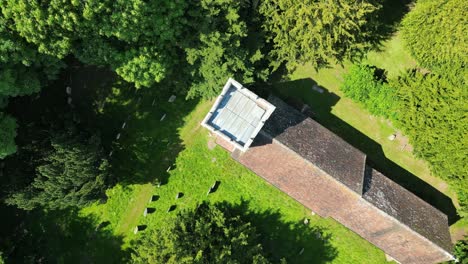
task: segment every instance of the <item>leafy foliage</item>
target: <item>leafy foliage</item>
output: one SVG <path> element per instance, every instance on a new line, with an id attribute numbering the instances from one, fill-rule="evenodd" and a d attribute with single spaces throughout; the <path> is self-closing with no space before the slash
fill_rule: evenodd
<path id="1" fill-rule="evenodd" d="M 450 0 L 446 1 L 430 0 L 421 0 L 416 3 L 415 8 L 406 16 L 402 23 L 402 32 L 406 45 L 411 53 L 418 61 L 423 66 L 445 75 L 465 74 L 465 82 L 467 77 L 465 68 L 468 61 L 468 36 L 466 33 L 468 30 L 468 19 L 466 15 L 468 8 L 465 1 L 461 0 Z"/>
<path id="2" fill-rule="evenodd" d="M 10 116 L 0 112 L 0 159 L 2 159 L 9 155 L 10 155 L 16 152 L 17 148 L 14 140 L 16 136 L 16 131 L 17 127 L 16 120 Z"/>
<path id="3" fill-rule="evenodd" d="M 274 47 L 271 54 L 274 68 L 279 67 L 282 63 L 286 63 L 289 69 L 298 64 L 310 63 L 317 68 L 336 61 L 340 62 L 345 58 L 350 58 L 361 54 L 373 46 L 372 35 L 372 29 L 376 27 L 375 14 L 380 6 L 370 1 L 341 0 L 321 1 L 267 0 L 260 3 L 260 11 L 265 18 L 264 26 Z"/>
<path id="4" fill-rule="evenodd" d="M 223 212 L 215 206 L 203 203 L 194 211 L 186 211 L 178 214 L 174 222 L 167 227 L 160 230 L 152 230 L 146 233 L 134 243 L 135 252 L 132 256 L 133 263 L 269 263 L 266 258 L 262 255 L 262 246 L 256 242 L 258 238 L 254 228 L 248 223 L 243 222 L 239 216 L 233 216 L 228 212 Z"/>
<path id="5" fill-rule="evenodd" d="M 414 153 L 418 156 L 429 162 L 435 174 L 447 180 L 457 191 L 460 204 L 463 208 L 458 212 L 463 216 L 468 216 L 468 182 L 467 178 L 468 173 L 466 141 L 465 134 L 468 128 L 465 102 L 468 95 L 465 89 L 437 74 L 423 74 L 417 71 L 411 71 L 391 84 L 398 89 L 398 103 L 397 123 L 410 138 L 414 146 Z"/>
<path id="6" fill-rule="evenodd" d="M 457 259 L 458 259 L 458 263 L 465 264 L 467 264 L 468 262 L 468 239 L 467 241 L 465 236 L 465 240 L 461 240 L 456 243 L 454 249 L 454 254 Z"/>
<path id="7" fill-rule="evenodd" d="M 394 116 L 395 90 L 384 81 L 383 71 L 376 68 L 377 67 L 362 64 L 360 65 L 354 65 L 349 69 L 349 73 L 344 77 L 344 81 L 341 88 L 345 95 L 360 103 L 373 114 L 383 116 L 388 118 Z"/>
<path id="8" fill-rule="evenodd" d="M 74 206 L 84 206 L 94 201 L 102 195 L 106 186 L 104 181 L 108 178 L 109 166 L 108 162 L 104 157 L 99 138 L 95 135 L 88 138 L 84 135 L 77 132 L 75 128 L 71 127 L 67 131 L 59 132 L 52 132 L 50 142 L 51 150 L 46 152 L 36 168 L 36 175 L 32 183 L 22 190 L 12 194 L 6 200 L 7 204 L 13 205 L 26 210 L 31 210 L 35 208 L 40 207 L 51 209 L 62 209 Z M 45 151 L 43 147 L 39 147 L 35 152 L 40 152 Z"/>

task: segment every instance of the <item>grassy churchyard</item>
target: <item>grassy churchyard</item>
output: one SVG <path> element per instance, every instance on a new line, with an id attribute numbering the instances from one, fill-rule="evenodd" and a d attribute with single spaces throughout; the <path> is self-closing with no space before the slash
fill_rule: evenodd
<path id="1" fill-rule="evenodd" d="M 211 106 L 213 102 L 188 102 L 179 97 L 172 103 L 167 102 L 169 94 L 153 94 L 149 91 L 142 91 L 135 93 L 114 88 L 112 96 L 108 97 L 100 117 L 103 132 L 113 139 L 113 152 L 111 160 L 114 165 L 118 184 L 107 192 L 109 198 L 106 203 L 93 205 L 81 211 L 80 215 L 99 219 L 96 223 L 108 223 L 102 228 L 123 239 L 122 248 L 128 248 L 133 238 L 141 234 L 134 234 L 134 228 L 138 225 L 148 229 L 161 228 L 174 219 L 175 214 L 180 210 L 194 207 L 205 200 L 215 203 L 222 203 L 243 215 L 260 231 L 266 252 L 271 254 L 276 259 L 286 258 L 291 263 L 329 262 L 340 263 L 385 263 L 385 258 L 383 252 L 333 220 L 312 215 L 310 211 L 231 159 L 228 153 L 218 146 L 213 147 L 208 131 L 200 126 L 200 122 Z M 207 191 L 216 180 L 220 182 L 216 191 L 207 196 Z M 102 257 L 115 255 L 110 247 L 110 252 L 96 253 Z M 115 119 L 124 120 L 130 114 L 124 129 Z M 142 215 L 146 207 L 150 209 L 147 216 Z M 311 219 L 308 225 L 303 224 L 305 218 Z M 116 140 L 116 133 L 121 133 L 120 139 Z M 181 198 L 175 199 L 179 192 L 183 194 Z M 174 204 L 176 210 L 167 212 Z M 165 113 L 166 117 L 160 121 Z"/>
<path id="2" fill-rule="evenodd" d="M 230 158 L 229 154 L 218 146 L 214 146 L 207 130 L 201 127 L 200 123 L 213 101 L 188 101 L 179 97 L 172 103 L 168 102 L 170 95 L 156 89 L 143 89 L 137 92 L 131 86 L 115 81 L 113 77 L 103 78 L 103 72 L 88 68 L 71 70 L 70 81 L 88 95 L 81 98 L 92 98 L 92 102 L 81 102 L 75 98 L 76 110 L 89 117 L 89 122 L 102 132 L 114 170 L 115 186 L 107 191 L 108 200 L 104 203 L 97 203 L 80 211 L 79 215 L 84 219 L 92 219 L 90 226 L 116 238 L 111 240 L 108 236 L 93 236 L 93 240 L 88 241 L 94 249 L 89 258 L 99 261 L 117 262 L 128 253 L 132 240 L 146 230 L 161 228 L 174 219 L 178 211 L 195 207 L 204 200 L 230 207 L 240 213 L 259 230 L 266 253 L 277 260 L 284 258 L 290 263 L 386 263 L 385 253 L 332 219 L 325 219 L 313 214 L 309 210 Z M 426 164 L 413 156 L 405 138 L 386 121 L 372 116 L 358 105 L 343 97 L 338 88 L 349 63 L 342 66 L 337 66 L 316 72 L 305 64 L 290 76 L 290 80 L 274 85 L 274 89 L 280 96 L 301 98 L 310 105 L 318 121 L 366 153 L 375 165 L 389 176 L 431 202 L 443 208 L 450 201 L 449 196 L 456 203 L 455 196 L 441 180 L 431 176 Z M 415 65 L 412 59 L 402 51 L 400 39 L 396 36 L 385 43 L 383 52 L 369 54 L 368 61 L 382 68 L 395 75 L 401 69 Z M 75 241 L 89 240 L 90 233 L 77 229 L 74 236 L 83 238 Z M 216 180 L 220 182 L 216 192 L 207 195 L 207 191 Z M 386 138 L 396 131 L 398 135 L 396 141 L 390 141 Z M 134 235 L 135 226 L 145 229 Z M 323 92 L 313 91 L 312 86 L 318 86 Z M 80 262 L 79 257 L 67 260 Z M 147 216 L 143 215 L 145 208 L 149 208 Z M 167 212 L 171 206 L 176 206 L 173 211 Z M 305 217 L 310 220 L 308 224 L 304 224 Z M 177 193 L 183 193 L 182 197 L 176 198 Z"/>

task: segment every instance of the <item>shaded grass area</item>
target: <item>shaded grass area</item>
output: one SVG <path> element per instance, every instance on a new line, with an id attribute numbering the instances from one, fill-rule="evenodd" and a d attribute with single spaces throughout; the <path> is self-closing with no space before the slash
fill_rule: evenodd
<path id="1" fill-rule="evenodd" d="M 389 177 L 448 215 L 450 224 L 455 223 L 459 218 L 456 213 L 457 200 L 455 194 L 444 181 L 432 175 L 426 162 L 418 159 L 411 152 L 412 148 L 407 139 L 387 120 L 373 116 L 358 104 L 345 97 L 339 89 L 343 81 L 343 77 L 351 63 L 346 61 L 342 66 L 337 65 L 318 71 L 307 65 L 300 67 L 290 75 L 289 81 L 274 84 L 273 89 L 281 96 L 295 98 L 310 105 L 314 118 L 326 127 L 366 154 L 370 163 Z M 382 44 L 384 48 L 381 52 L 370 52 L 364 61 L 377 66 L 386 70 L 390 76 L 396 76 L 404 70 L 415 66 L 415 61 L 404 51 L 400 36 L 396 33 L 391 39 Z M 394 141 L 387 140 L 389 136 L 395 133 L 399 135 Z M 320 93 L 312 89 L 313 85 L 319 87 L 325 92 Z"/>

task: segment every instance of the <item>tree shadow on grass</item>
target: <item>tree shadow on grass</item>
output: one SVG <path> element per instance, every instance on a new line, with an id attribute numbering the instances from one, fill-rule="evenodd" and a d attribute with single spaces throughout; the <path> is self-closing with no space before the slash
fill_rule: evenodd
<path id="1" fill-rule="evenodd" d="M 174 169 L 175 158 L 184 147 L 180 139 L 178 130 L 184 123 L 184 117 L 194 109 L 198 101 L 194 100 L 187 101 L 182 95 L 176 94 L 175 102 L 167 102 L 172 94 L 171 83 L 162 83 L 150 88 L 135 89 L 133 85 L 120 79 L 107 69 L 75 65 L 69 72 L 65 74 L 64 80 L 73 88 L 76 104 L 75 108 L 85 120 L 87 126 L 100 131 L 103 143 L 107 150 L 114 174 L 111 184 L 119 183 L 125 185 L 139 183 L 167 183 L 169 175 L 168 171 Z"/>
<path id="2" fill-rule="evenodd" d="M 79 216 L 77 212 L 72 210 L 44 212 L 39 210 L 27 212 L 19 210 L 20 212 L 16 214 L 17 221 L 7 233 L 2 235 L 0 239 L 4 255 L 8 263 L 125 263 L 129 257 L 129 253 L 121 248 L 123 244 L 122 237 L 114 235 L 108 225 L 101 223 L 95 218 Z M 4 207 L 0 210 L 4 211 Z"/>
<path id="3" fill-rule="evenodd" d="M 215 205 L 224 212 L 233 216 L 239 215 L 244 221 L 249 222 L 256 228 L 257 232 L 260 236 L 259 240 L 267 257 L 274 263 L 279 263 L 281 259 L 285 259 L 289 263 L 326 263 L 331 261 L 337 256 L 338 252 L 330 243 L 331 235 L 326 229 L 313 225 L 313 219 L 309 224 L 305 224 L 301 221 L 295 222 L 287 222 L 282 219 L 283 217 L 279 210 L 270 209 L 263 211 L 256 211 L 251 208 L 248 201 L 243 200 L 238 204 L 232 204 L 225 202 L 218 203 Z"/>
<path id="4" fill-rule="evenodd" d="M 451 199 L 432 186 L 411 173 L 386 157 L 381 145 L 341 119 L 331 113 L 332 107 L 340 100 L 339 96 L 328 91 L 323 87 L 318 86 L 314 80 L 308 78 L 297 80 L 273 84 L 272 86 L 255 88 L 263 93 L 272 92 L 300 111 L 304 103 L 310 105 L 310 117 L 314 119 L 347 142 L 367 155 L 367 163 L 388 177 L 444 213 L 448 216 L 449 226 L 460 219 L 453 204 Z M 323 90 L 322 94 L 311 88 L 314 86 Z"/>

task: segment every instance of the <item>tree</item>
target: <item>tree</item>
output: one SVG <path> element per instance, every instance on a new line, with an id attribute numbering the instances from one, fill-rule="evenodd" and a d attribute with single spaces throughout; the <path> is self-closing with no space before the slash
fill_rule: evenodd
<path id="1" fill-rule="evenodd" d="M 465 1 L 461 0 L 449 0 L 445 1 L 433 0 L 419 0 L 413 10 L 406 16 L 402 22 L 402 35 L 405 43 L 411 54 L 421 65 L 444 75 L 464 75 L 465 83 L 467 78 L 466 71 L 466 67 L 468 60 L 468 29 L 468 19 L 466 15 L 468 11 L 468 7 Z"/>
<path id="2" fill-rule="evenodd" d="M 466 236 L 464 240 L 462 240 L 458 241 L 455 245 L 454 250 L 454 256 L 458 259 L 458 263 L 465 264 L 467 264 L 468 262 L 468 241 Z"/>
<path id="3" fill-rule="evenodd" d="M 467 178 L 468 173 L 466 141 L 465 133 L 468 129 L 465 101 L 468 95 L 467 90 L 451 80 L 434 73 L 423 74 L 418 71 L 413 70 L 395 80 L 391 80 L 391 84 L 397 91 L 397 114 L 396 123 L 408 136 L 414 147 L 414 153 L 419 157 L 429 162 L 432 171 L 438 176 L 448 181 L 457 192 L 461 208 L 457 212 L 462 216 L 468 216 L 468 182 Z"/>
<path id="4" fill-rule="evenodd" d="M 0 113 L 0 159 L 2 159 L 9 155 L 10 155 L 16 152 L 17 148 L 14 140 L 16 136 L 16 131 L 17 127 L 16 120 L 12 117 L 1 112 Z"/>
<path id="5" fill-rule="evenodd" d="M 79 134 L 73 126 L 66 130 L 57 132 L 53 131 L 51 135 L 50 142 L 51 149 L 47 151 L 43 147 L 39 147 L 36 152 L 46 152 L 43 156 L 37 163 L 39 164 L 36 168 L 36 175 L 32 182 L 25 188 L 12 194 L 6 199 L 6 203 L 10 205 L 15 205 L 21 209 L 30 210 L 40 207 L 51 209 L 62 209 L 75 206 L 83 206 L 95 201 L 103 195 L 106 186 L 105 182 L 108 177 L 109 169 L 108 161 L 104 158 L 104 154 L 100 144 L 100 138 L 96 135 L 87 138 L 84 134 Z"/>
<path id="6" fill-rule="evenodd" d="M 257 241 L 258 236 L 251 225 L 242 221 L 239 216 L 233 216 L 228 212 L 223 212 L 215 206 L 203 203 L 196 210 L 180 212 L 174 221 L 166 227 L 156 230 L 150 230 L 137 239 L 133 246 L 135 251 L 132 255 L 132 259 L 134 263 L 269 263 L 266 258 L 262 255 L 262 247 Z"/>
<path id="7" fill-rule="evenodd" d="M 375 15 L 380 6 L 370 1 L 342 0 L 319 1 L 267 0 L 260 3 L 260 12 L 264 17 L 264 27 L 274 48 L 270 54 L 273 68 L 277 68 L 285 62 L 290 69 L 299 64 L 310 63 L 316 68 L 323 66 L 329 63 L 340 62 L 344 59 L 360 55 L 373 46 L 372 35 L 372 29 L 376 28 Z"/>

